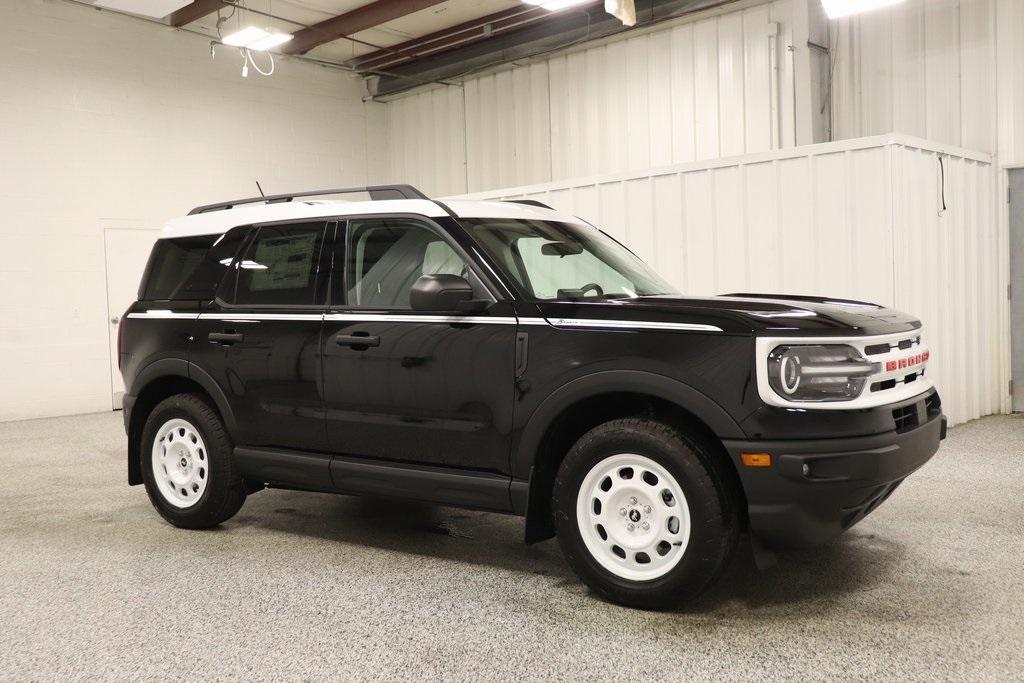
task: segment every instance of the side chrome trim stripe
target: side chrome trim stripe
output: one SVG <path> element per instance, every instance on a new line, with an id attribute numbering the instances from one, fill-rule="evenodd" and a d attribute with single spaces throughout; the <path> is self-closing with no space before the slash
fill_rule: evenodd
<path id="1" fill-rule="evenodd" d="M 649 330 L 723 332 L 722 328 L 706 324 L 645 321 L 563 318 L 522 318 L 518 320 L 513 317 L 424 315 L 397 315 L 346 313 L 316 314 L 266 313 L 189 313 L 158 309 L 152 309 L 148 311 L 128 313 L 128 318 L 155 319 L 197 319 L 248 322 L 273 321 L 298 321 L 432 323 L 508 325 L 548 326 L 558 328 L 584 329 Z"/>
<path id="2" fill-rule="evenodd" d="M 722 328 L 712 325 L 692 323 L 680 323 L 645 321 L 561 318 L 552 318 L 547 321 L 555 327 L 590 327 L 610 329 L 639 330 L 666 330 L 689 331 L 723 332 Z"/>
<path id="3" fill-rule="evenodd" d="M 418 323 L 489 324 L 505 325 L 516 324 L 516 318 L 512 317 L 464 316 L 424 315 L 399 315 L 344 313 L 335 313 L 325 315 L 325 321 L 338 322 L 414 322 Z"/>
<path id="4" fill-rule="evenodd" d="M 272 314 L 250 313 L 241 312 L 239 313 L 203 313 L 199 315 L 199 319 L 241 321 L 322 321 L 324 313 L 308 314 Z"/>
<path id="5" fill-rule="evenodd" d="M 194 320 L 200 317 L 200 313 L 190 313 L 178 312 L 162 309 L 151 309 L 144 312 L 132 312 L 127 315 L 128 318 L 157 319 L 190 319 Z"/>

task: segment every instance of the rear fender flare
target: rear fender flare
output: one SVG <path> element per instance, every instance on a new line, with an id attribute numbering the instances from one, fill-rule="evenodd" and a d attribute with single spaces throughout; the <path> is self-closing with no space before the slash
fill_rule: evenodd
<path id="1" fill-rule="evenodd" d="M 141 408 L 137 399 L 154 383 L 166 378 L 179 378 L 186 379 L 198 384 L 209 396 L 223 419 L 228 432 L 234 441 L 236 423 L 226 396 L 210 375 L 193 364 L 179 358 L 162 358 L 151 363 L 142 369 L 134 379 L 128 393 L 134 400 L 125 402 L 126 409 L 131 408 L 131 414 L 125 414 L 125 424 L 128 440 L 128 479 L 130 484 L 142 484 L 141 445 L 139 441 L 146 416 L 136 412 Z"/>
<path id="2" fill-rule="evenodd" d="M 214 402 L 217 409 L 233 442 L 238 443 L 237 438 L 238 431 L 236 420 L 227 397 L 225 393 L 211 375 L 194 363 L 188 363 L 188 377 L 202 386 Z"/>
<path id="3" fill-rule="evenodd" d="M 233 438 L 236 433 L 236 423 L 227 398 L 223 391 L 209 374 L 198 366 L 183 359 L 177 358 L 164 358 L 152 362 L 137 374 L 130 393 L 137 397 L 143 393 L 151 383 L 165 377 L 180 377 L 191 380 L 199 384 L 212 400 L 225 423 L 228 431 Z"/>

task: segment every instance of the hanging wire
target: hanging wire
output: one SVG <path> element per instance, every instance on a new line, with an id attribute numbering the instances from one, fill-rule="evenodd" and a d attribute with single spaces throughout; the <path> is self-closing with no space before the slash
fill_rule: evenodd
<path id="1" fill-rule="evenodd" d="M 941 154 L 937 154 L 940 172 L 940 186 L 941 208 L 938 212 L 937 216 L 942 217 L 947 210 L 946 197 L 946 190 L 945 171 L 943 158 Z"/>
<path id="2" fill-rule="evenodd" d="M 218 38 L 222 38 L 222 28 L 225 23 L 236 15 L 238 7 L 232 4 L 231 9 L 231 13 L 226 16 L 222 14 L 223 8 L 217 9 L 217 19 L 215 24 L 215 28 Z"/>
<path id="3" fill-rule="evenodd" d="M 244 56 L 256 71 L 263 76 L 269 76 L 273 74 L 275 69 L 275 62 L 273 54 L 268 52 L 266 54 L 268 55 L 270 64 L 269 67 L 269 71 L 263 71 L 257 64 L 253 57 L 251 49 L 243 48 Z"/>

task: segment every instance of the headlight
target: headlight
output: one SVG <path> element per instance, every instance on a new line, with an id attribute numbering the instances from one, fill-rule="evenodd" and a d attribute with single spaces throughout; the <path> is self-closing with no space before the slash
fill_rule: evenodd
<path id="1" fill-rule="evenodd" d="M 848 401 L 858 397 L 863 390 L 867 377 L 879 371 L 879 364 L 866 361 L 855 348 L 845 345 L 783 345 L 775 348 L 768 356 L 768 374 L 770 387 L 781 397 L 789 401 L 814 402 Z"/>

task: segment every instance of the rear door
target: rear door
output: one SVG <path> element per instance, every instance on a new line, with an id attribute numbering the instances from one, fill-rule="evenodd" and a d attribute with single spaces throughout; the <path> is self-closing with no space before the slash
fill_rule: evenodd
<path id="1" fill-rule="evenodd" d="M 318 221 L 255 225 L 219 288 L 212 307 L 198 316 L 192 362 L 212 376 L 226 394 L 237 423 L 237 445 L 325 451 L 328 447 L 323 417 L 323 398 L 320 379 L 320 338 L 329 266 L 322 258 L 328 228 L 333 232 L 333 223 Z"/>
<path id="2" fill-rule="evenodd" d="M 334 256 L 336 273 L 345 265 L 345 280 L 336 278 L 323 335 L 324 383 L 328 436 L 332 450 L 341 455 L 429 465 L 438 465 L 507 474 L 514 390 L 516 321 L 510 301 L 495 302 L 485 310 L 468 316 L 410 310 L 409 292 L 420 275 L 444 273 L 463 276 L 477 289 L 476 298 L 494 298 L 463 252 L 437 226 L 423 217 L 395 216 L 348 220 L 347 245 Z M 352 338 L 366 337 L 367 344 L 354 343 Z"/>

